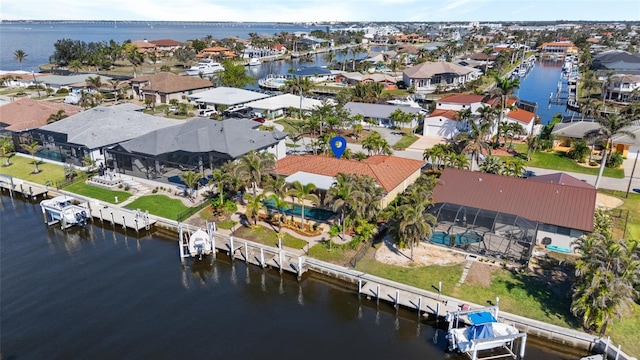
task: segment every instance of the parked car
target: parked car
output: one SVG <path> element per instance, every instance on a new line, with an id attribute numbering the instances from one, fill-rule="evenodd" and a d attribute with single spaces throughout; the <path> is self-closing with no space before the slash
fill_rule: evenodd
<path id="1" fill-rule="evenodd" d="M 260 123 L 264 123 L 266 120 L 265 118 L 261 117 L 256 117 L 258 118 L 253 118 L 252 120 Z"/>
<path id="2" fill-rule="evenodd" d="M 212 109 L 204 109 L 199 111 L 199 116 L 205 117 L 209 117 L 217 113 L 216 110 Z"/>

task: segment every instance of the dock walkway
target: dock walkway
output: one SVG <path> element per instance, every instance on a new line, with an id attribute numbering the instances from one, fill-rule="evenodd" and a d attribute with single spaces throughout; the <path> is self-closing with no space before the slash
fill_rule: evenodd
<path id="1" fill-rule="evenodd" d="M 14 193 L 21 194 L 24 198 L 28 198 L 34 200 L 40 197 L 44 199 L 49 191 L 47 187 L 33 184 L 25 182 L 20 179 L 14 178 L 8 175 L 0 174 L 0 191 L 8 191 L 12 197 Z"/>

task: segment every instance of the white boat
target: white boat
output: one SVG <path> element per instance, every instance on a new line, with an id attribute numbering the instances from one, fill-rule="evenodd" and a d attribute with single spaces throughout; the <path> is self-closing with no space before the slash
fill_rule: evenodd
<path id="1" fill-rule="evenodd" d="M 512 352 L 514 343 L 517 339 L 521 339 L 520 348 L 520 358 L 524 357 L 527 333 L 522 333 L 515 327 L 507 324 L 498 322 L 498 306 L 491 306 L 478 309 L 466 310 L 461 310 L 453 312 L 447 312 L 445 319 L 448 321 L 448 330 L 447 337 L 449 345 L 448 350 L 466 354 L 473 360 L 480 359 L 478 354 L 480 351 L 500 348 L 510 356 L 516 357 L 516 354 Z"/>
<path id="2" fill-rule="evenodd" d="M 403 106 L 407 106 L 415 108 L 421 108 L 421 107 L 411 96 L 407 96 L 406 98 L 395 99 L 387 101 L 388 104 Z"/>
<path id="3" fill-rule="evenodd" d="M 190 256 L 194 257 L 197 256 L 201 257 L 204 255 L 208 255 L 212 253 L 212 243 L 210 237 L 208 233 L 200 229 L 196 230 L 189 238 L 188 248 Z"/>
<path id="4" fill-rule="evenodd" d="M 255 57 L 252 58 L 251 57 L 247 65 L 250 66 L 257 66 L 261 65 L 261 60 L 259 58 Z"/>
<path id="5" fill-rule="evenodd" d="M 63 195 L 41 201 L 40 204 L 47 225 L 52 225 L 60 222 L 63 229 L 76 225 L 85 226 L 90 217 L 88 205 L 85 203 L 80 203 L 75 199 L 65 195 Z"/>
<path id="6" fill-rule="evenodd" d="M 200 76 L 201 73 L 204 76 L 212 75 L 216 72 L 223 71 L 225 70 L 223 66 L 220 63 L 209 60 L 203 60 L 186 70 L 187 75 L 192 76 Z"/>
<path id="7" fill-rule="evenodd" d="M 258 80 L 259 87 L 270 90 L 280 90 L 284 87 L 286 82 L 289 78 L 285 76 L 281 75 L 270 75 L 266 77 Z"/>

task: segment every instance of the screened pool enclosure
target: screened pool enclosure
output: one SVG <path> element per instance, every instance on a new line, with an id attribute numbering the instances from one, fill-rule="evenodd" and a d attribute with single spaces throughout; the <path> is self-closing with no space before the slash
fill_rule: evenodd
<path id="1" fill-rule="evenodd" d="M 429 239 L 432 243 L 461 249 L 468 252 L 484 256 L 497 258 L 512 262 L 524 263 L 528 261 L 536 238 L 537 222 L 519 216 L 465 206 L 448 203 L 438 203 L 427 211 L 437 218 L 437 225 L 433 230 L 433 236 Z"/>

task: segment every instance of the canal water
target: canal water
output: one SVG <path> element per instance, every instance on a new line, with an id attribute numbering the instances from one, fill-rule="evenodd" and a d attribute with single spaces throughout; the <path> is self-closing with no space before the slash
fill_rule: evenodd
<path id="1" fill-rule="evenodd" d="M 466 357 L 445 353 L 445 333 L 431 322 L 418 319 L 415 312 L 404 310 L 397 311 L 389 305 L 358 297 L 347 285 L 317 276 L 307 276 L 299 283 L 294 277 L 232 261 L 222 254 L 215 262 L 196 262 L 183 269 L 179 262 L 177 244 L 172 236 L 148 235 L 138 239 L 108 225 L 94 224 L 85 229 L 74 229 L 64 232 L 55 227 L 46 228 L 38 205 L 2 195 L 0 199 L 0 271 L 0 357 L 7 359 L 74 359 L 211 358 L 244 359 L 268 358 L 291 359 L 363 358 L 374 359 L 462 359 Z M 562 354 L 542 348 L 530 339 L 527 345 L 526 359 L 577 359 L 581 353 Z"/>

